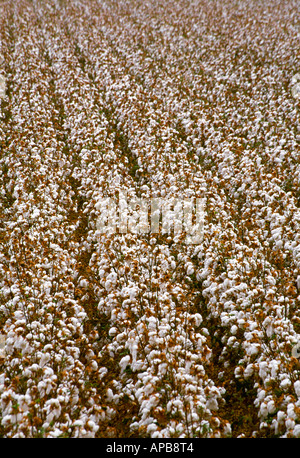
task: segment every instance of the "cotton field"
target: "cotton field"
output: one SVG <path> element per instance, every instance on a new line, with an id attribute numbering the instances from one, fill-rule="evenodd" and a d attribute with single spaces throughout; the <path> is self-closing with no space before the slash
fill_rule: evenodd
<path id="1" fill-rule="evenodd" d="M 0 436 L 6 438 L 226 438 L 300 437 L 300 89 L 299 0 L 9 0 L 0 4 Z M 176 203 L 204 201 L 201 241 L 189 244 L 172 226 L 173 206 L 169 212 L 167 230 L 152 231 L 144 220 L 144 232 L 137 223 L 143 206 L 146 220 L 150 203 L 176 199 Z M 119 201 L 117 224 L 103 214 L 104 203 Z M 101 220 L 109 230 L 102 232 Z"/>

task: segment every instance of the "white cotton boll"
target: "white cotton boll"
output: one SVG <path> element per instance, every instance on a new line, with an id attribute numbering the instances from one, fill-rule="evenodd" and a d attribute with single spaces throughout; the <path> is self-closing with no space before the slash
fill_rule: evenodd
<path id="1" fill-rule="evenodd" d="M 298 396 L 299 399 L 300 397 L 300 382 L 298 379 L 294 384 L 294 388 L 297 396 Z"/>
<path id="2" fill-rule="evenodd" d="M 268 411 L 267 404 L 264 402 L 262 402 L 260 406 L 259 415 L 259 416 L 263 418 L 267 417 L 268 413 Z"/>
<path id="3" fill-rule="evenodd" d="M 252 331 L 256 329 L 257 327 L 258 326 L 256 322 L 250 322 L 249 326 L 249 330 Z"/>
<path id="4" fill-rule="evenodd" d="M 116 335 L 118 331 L 116 327 L 112 327 L 109 331 L 108 335 L 109 333 L 109 337 L 110 336 L 112 337 Z"/>
<path id="5" fill-rule="evenodd" d="M 241 366 L 237 366 L 234 371 L 235 377 L 239 378 L 242 377 L 243 373 L 243 368 Z M 219 373 L 222 374 L 223 374 L 223 372 Z"/>
<path id="6" fill-rule="evenodd" d="M 264 380 L 266 377 L 268 373 L 268 363 L 264 362 L 263 362 L 259 364 L 259 376 Z"/>
<path id="7" fill-rule="evenodd" d="M 40 358 L 40 367 L 41 367 L 45 366 L 50 359 L 51 358 L 49 353 L 44 353 L 46 354 L 42 354 Z"/>
<path id="8" fill-rule="evenodd" d="M 113 391 L 109 388 L 108 388 L 106 393 L 108 402 L 112 402 L 114 398 L 114 396 Z"/>
<path id="9" fill-rule="evenodd" d="M 156 330 L 156 319 L 153 317 L 149 317 L 148 320 L 149 321 L 148 326 L 149 331 L 153 331 Z"/>
<path id="10" fill-rule="evenodd" d="M 103 278 L 105 275 L 105 270 L 103 269 L 99 269 L 98 274 L 100 278 Z"/>
<path id="11" fill-rule="evenodd" d="M 295 421 L 293 419 L 289 418 L 285 421 L 286 428 L 287 430 L 291 430 L 294 429 L 295 425 Z"/>
<path id="12" fill-rule="evenodd" d="M 11 422 L 12 416 L 10 415 L 6 415 L 2 417 L 2 422 L 3 426 L 10 426 L 12 422 L 12 420 Z"/>
<path id="13" fill-rule="evenodd" d="M 100 381 L 107 373 L 108 371 L 109 370 L 105 367 L 101 367 L 98 372 L 98 375 Z"/>
<path id="14" fill-rule="evenodd" d="M 44 381 L 40 381 L 37 386 L 38 389 L 40 393 L 40 394 L 42 398 L 45 394 L 46 392 L 46 382 Z"/>
<path id="15" fill-rule="evenodd" d="M 275 412 L 276 408 L 274 400 L 270 400 L 267 404 L 267 407 L 269 414 L 273 414 Z"/>
<path id="16" fill-rule="evenodd" d="M 238 329 L 239 328 L 235 325 L 233 325 L 230 330 L 231 334 L 235 335 L 237 333 Z"/>
<path id="17" fill-rule="evenodd" d="M 296 83 L 300 82 L 300 73 L 296 73 L 295 76 L 294 74 L 291 80 L 291 85 L 295 85 Z"/>
<path id="18" fill-rule="evenodd" d="M 277 419 L 278 423 L 282 423 L 285 419 L 286 417 L 286 413 L 282 411 L 278 411 L 277 414 Z"/>
<path id="19" fill-rule="evenodd" d="M 212 398 L 207 401 L 206 406 L 209 410 L 214 411 L 218 410 L 218 404 L 216 399 Z"/>
<path id="20" fill-rule="evenodd" d="M 113 285 L 110 280 L 106 280 L 105 285 L 104 285 L 106 290 L 108 291 L 108 292 L 112 289 Z"/>
<path id="21" fill-rule="evenodd" d="M 276 284 L 276 280 L 272 275 L 268 275 L 267 277 L 266 275 L 266 280 L 270 285 L 275 286 Z"/>
<path id="22" fill-rule="evenodd" d="M 280 364 L 278 361 L 270 361 L 269 365 L 271 368 L 271 377 L 276 378 L 277 374 Z"/>
<path id="23" fill-rule="evenodd" d="M 266 391 L 264 390 L 260 390 L 259 389 L 258 394 L 257 396 L 260 401 L 264 399 L 266 396 Z"/>
<path id="24" fill-rule="evenodd" d="M 230 321 L 230 318 L 228 314 L 224 312 L 225 313 L 221 313 L 221 320 L 222 326 L 226 326 Z"/>
<path id="25" fill-rule="evenodd" d="M 286 378 L 282 380 L 280 384 L 280 385 L 283 390 L 287 390 L 290 386 L 291 385 L 291 381 L 287 378 Z"/>
<path id="26" fill-rule="evenodd" d="M 175 260 L 171 260 L 170 264 L 170 268 L 173 270 L 175 270 L 176 266 L 176 264 Z"/>
<path id="27" fill-rule="evenodd" d="M 232 346 L 233 346 L 234 342 L 235 344 L 236 338 L 235 336 L 232 336 L 228 339 L 227 344 L 229 347 Z"/>
<path id="28" fill-rule="evenodd" d="M 6 77 L 5 79 L 4 75 L 0 74 L 0 98 L 4 98 L 6 93 Z"/>
<path id="29" fill-rule="evenodd" d="M 20 297 L 21 296 L 17 295 L 12 299 L 12 305 L 14 306 L 20 302 Z"/>
<path id="30" fill-rule="evenodd" d="M 296 83 L 292 88 L 291 90 L 292 96 L 296 99 L 300 99 L 300 83 Z"/>
<path id="31" fill-rule="evenodd" d="M 288 403 L 287 410 L 287 414 L 289 418 L 296 420 L 297 418 L 297 413 L 296 415 L 294 408 L 295 410 L 295 408 L 294 404 L 290 403 L 289 405 Z"/>
<path id="32" fill-rule="evenodd" d="M 58 428 L 55 428 L 53 432 L 52 430 L 49 434 L 49 437 L 56 438 L 60 437 L 63 433 L 63 431 Z"/>
<path id="33" fill-rule="evenodd" d="M 257 344 L 250 344 L 248 348 L 247 347 L 246 352 L 249 356 L 257 354 L 259 351 L 260 346 Z"/>
<path id="34" fill-rule="evenodd" d="M 111 282 L 114 286 L 116 284 L 117 280 L 117 274 L 115 272 L 111 272 L 107 277 L 107 280 Z"/>
<path id="35" fill-rule="evenodd" d="M 197 279 L 198 281 L 203 280 L 204 280 L 208 277 L 209 273 L 209 272 L 208 268 L 203 269 L 200 273 L 199 271 L 197 274 Z"/>
<path id="36" fill-rule="evenodd" d="M 26 324 L 26 320 L 24 318 L 24 314 L 21 310 L 17 310 L 14 314 L 15 319 L 19 321 L 16 322 L 16 325 L 21 326 L 23 324 L 25 325 Z M 18 298 L 19 300 L 19 295 Z M 16 294 L 15 292 L 14 294 Z"/>
<path id="37" fill-rule="evenodd" d="M 79 284 L 80 287 L 87 289 L 89 285 L 88 281 L 84 278 L 81 278 Z"/>
<path id="38" fill-rule="evenodd" d="M 192 264 L 188 264 L 186 270 L 188 276 L 190 276 L 194 274 L 194 268 Z"/>
<path id="39" fill-rule="evenodd" d="M 253 375 L 254 371 L 254 367 L 253 364 L 249 364 L 249 366 L 248 364 L 244 372 L 245 379 L 246 378 L 247 378 Z"/>
<path id="40" fill-rule="evenodd" d="M 158 429 L 157 425 L 152 423 L 153 424 L 148 425 L 147 429 L 147 433 L 151 434 L 151 437 L 153 437 L 152 434 L 157 431 L 157 427 Z"/>
<path id="41" fill-rule="evenodd" d="M 203 320 L 202 316 L 198 313 L 197 313 L 193 315 L 193 317 L 195 320 L 195 326 L 198 327 L 199 327 Z"/>
<path id="42" fill-rule="evenodd" d="M 293 346 L 292 351 L 292 356 L 297 359 L 300 358 L 300 342 L 297 343 L 297 344 Z"/>
<path id="43" fill-rule="evenodd" d="M 88 428 L 94 433 L 96 433 L 98 431 L 99 427 L 93 420 L 89 420 L 87 423 Z"/>
<path id="44" fill-rule="evenodd" d="M 38 218 L 40 215 L 40 210 L 37 208 L 35 208 L 31 216 L 32 219 Z"/>
<path id="45" fill-rule="evenodd" d="M 4 351 L 5 346 L 6 342 L 6 338 L 5 335 L 1 334 L 0 335 L 0 350 L 3 351 Z"/>
<path id="46" fill-rule="evenodd" d="M 124 356 L 120 361 L 119 364 L 121 368 L 121 373 L 123 373 L 128 365 L 129 365 L 130 360 L 130 356 L 128 355 Z"/>
<path id="47" fill-rule="evenodd" d="M 91 370 L 96 371 L 98 369 L 98 365 L 96 361 L 95 360 L 91 362 L 90 365 Z"/>
<path id="48" fill-rule="evenodd" d="M 293 433 L 294 437 L 299 438 L 300 438 L 300 424 L 297 424 L 294 428 Z"/>

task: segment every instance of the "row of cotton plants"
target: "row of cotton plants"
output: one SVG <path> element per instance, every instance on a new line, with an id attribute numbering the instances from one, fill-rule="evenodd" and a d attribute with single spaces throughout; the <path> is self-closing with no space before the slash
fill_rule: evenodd
<path id="1" fill-rule="evenodd" d="M 181 0 L 163 2 L 59 1 L 19 0 L 8 6 L 1 18 L 0 39 L 6 89 L 1 101 L 1 259 L 0 329 L 2 346 L 0 377 L 0 406 L 1 434 L 5 437 L 237 437 L 300 437 L 300 398 L 299 361 L 294 349 L 299 340 L 300 213 L 299 208 L 299 100 L 295 95 L 297 57 L 292 49 L 297 45 L 296 2 L 245 2 L 193 2 Z M 204 239 L 195 245 L 186 244 L 183 236 L 118 230 L 113 224 L 104 234 L 99 227 L 107 199 L 118 201 L 121 195 L 138 204 L 156 198 L 205 199 Z M 129 222 L 141 217 L 137 205 L 129 208 Z"/>

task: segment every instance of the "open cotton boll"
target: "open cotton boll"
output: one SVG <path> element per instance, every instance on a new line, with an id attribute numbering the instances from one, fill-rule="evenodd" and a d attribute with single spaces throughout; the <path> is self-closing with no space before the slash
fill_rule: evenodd
<path id="1" fill-rule="evenodd" d="M 0 74 L 0 98 L 4 98 L 6 94 L 6 77 L 5 79 L 4 75 Z"/>
<path id="2" fill-rule="evenodd" d="M 5 355 L 5 351 L 6 337 L 4 335 L 0 334 L 0 358 L 3 357 L 4 359 Z"/>
<path id="3" fill-rule="evenodd" d="M 287 390 L 290 387 L 291 383 L 290 379 L 286 378 L 284 378 L 280 383 L 280 385 L 283 390 Z"/>
<path id="4" fill-rule="evenodd" d="M 294 387 L 296 394 L 298 397 L 299 399 L 300 397 L 300 382 L 298 379 L 295 383 L 294 381 Z"/>
<path id="5" fill-rule="evenodd" d="M 297 73 L 292 77 L 291 82 L 292 87 L 291 90 L 292 96 L 296 99 L 300 99 L 300 73 Z"/>
<path id="6" fill-rule="evenodd" d="M 296 99 L 300 99 L 300 83 L 298 83 L 294 85 L 291 90 L 292 96 Z"/>
<path id="7" fill-rule="evenodd" d="M 295 426 L 293 432 L 294 437 L 299 438 L 300 438 L 300 425 L 298 424 L 296 425 Z"/>
<path id="8" fill-rule="evenodd" d="M 121 368 L 121 373 L 123 373 L 128 365 L 129 365 L 131 357 L 128 355 L 124 356 L 120 361 L 119 364 Z"/>
<path id="9" fill-rule="evenodd" d="M 300 73 L 296 73 L 295 76 L 294 74 L 291 80 L 291 85 L 295 85 L 296 83 L 300 82 Z"/>

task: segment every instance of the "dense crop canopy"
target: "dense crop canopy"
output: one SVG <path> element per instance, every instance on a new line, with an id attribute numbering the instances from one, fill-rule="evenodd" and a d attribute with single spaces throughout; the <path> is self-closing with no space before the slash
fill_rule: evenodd
<path id="1" fill-rule="evenodd" d="M 0 4 L 0 433 L 2 437 L 267 437 L 300 437 L 300 362 L 298 351 L 300 339 L 300 103 L 299 6 L 297 0 L 196 0 L 128 0 L 30 0 L 13 0 Z M 172 219 L 179 206 L 185 216 L 185 232 L 196 225 L 187 215 L 187 204 L 198 201 L 204 202 L 201 240 L 172 232 Z M 158 205 L 173 200 L 160 231 L 151 231 L 151 221 L 160 222 Z"/>

